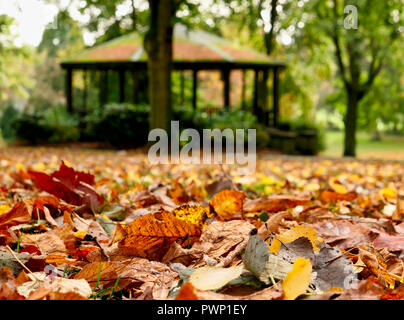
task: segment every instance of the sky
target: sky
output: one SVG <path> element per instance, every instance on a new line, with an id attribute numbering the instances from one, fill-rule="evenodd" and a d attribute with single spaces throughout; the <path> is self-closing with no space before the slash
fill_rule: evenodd
<path id="1" fill-rule="evenodd" d="M 17 46 L 27 45 L 38 46 L 41 40 L 45 26 L 51 23 L 55 23 L 55 17 L 59 10 L 57 6 L 53 4 L 48 4 L 41 0 L 0 0 L 0 14 L 7 14 L 15 19 L 16 24 L 12 26 L 11 31 L 16 37 L 15 44 Z M 62 8 L 68 8 L 70 16 L 77 21 L 85 23 L 89 19 L 88 15 L 79 13 L 78 8 L 83 5 L 83 0 L 59 0 L 59 6 Z M 118 9 L 117 16 L 124 16 L 131 9 L 129 0 L 126 0 Z M 292 42 L 292 38 L 285 30 L 281 30 L 279 39 L 284 45 L 288 45 Z M 84 30 L 83 34 L 85 43 L 89 45 L 93 44 L 97 35 Z M 263 12 L 263 22 L 266 29 L 271 27 L 269 20 L 264 17 L 269 18 L 269 12 Z M 135 7 L 144 9 L 145 1 L 139 0 L 135 0 Z M 202 7 L 213 1 L 206 0 L 201 2 Z M 309 0 L 298 1 L 303 3 Z"/>
<path id="2" fill-rule="evenodd" d="M 55 17 L 59 10 L 56 5 L 47 3 L 43 0 L 0 0 L 0 14 L 7 14 L 15 19 L 16 25 L 12 27 L 12 31 L 16 37 L 15 45 L 20 46 L 26 44 L 34 46 L 39 45 L 46 25 L 50 23 L 55 23 Z M 68 8 L 69 13 L 72 18 L 80 22 L 85 23 L 89 20 L 89 15 L 80 13 L 78 9 L 86 3 L 81 0 L 58 0 L 59 7 L 64 9 Z M 131 10 L 131 0 L 125 0 L 118 8 L 116 13 L 117 17 L 127 15 Z M 93 44 L 97 35 L 84 30 L 83 34 L 84 42 L 88 45 Z M 148 9 L 144 6 L 148 1 L 140 0 L 135 0 L 135 7 L 143 10 Z"/>
<path id="3" fill-rule="evenodd" d="M 56 6 L 44 3 L 40 0 L 0 0 L 0 14 L 6 14 L 12 17 L 16 20 L 16 24 L 11 30 L 13 34 L 17 36 L 15 44 L 19 46 L 26 44 L 36 46 L 40 43 L 45 26 L 50 23 L 53 22 L 58 10 Z"/>

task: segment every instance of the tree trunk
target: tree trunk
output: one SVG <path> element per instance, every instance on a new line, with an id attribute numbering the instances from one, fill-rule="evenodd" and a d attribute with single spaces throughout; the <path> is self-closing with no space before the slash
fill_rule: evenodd
<path id="1" fill-rule="evenodd" d="M 348 100 L 347 111 L 345 117 L 345 141 L 344 145 L 345 147 L 344 152 L 344 156 L 348 156 L 355 157 L 356 155 L 356 135 L 357 113 L 359 101 L 358 94 L 355 90 L 349 90 L 348 95 Z"/>
<path id="2" fill-rule="evenodd" d="M 136 31 L 137 29 L 136 24 L 137 26 L 137 18 L 136 14 L 135 1 L 133 0 L 131 1 L 132 9 L 132 15 L 131 13 L 132 19 L 132 27 L 133 31 Z"/>
<path id="3" fill-rule="evenodd" d="M 148 55 L 149 91 L 149 98 L 151 110 L 150 119 L 150 129 L 161 128 L 168 131 L 172 113 L 171 106 L 171 81 L 172 59 L 172 49 L 173 27 L 171 21 L 175 10 L 175 6 L 172 0 L 149 0 L 150 10 L 150 27 L 145 39 L 144 45 Z"/>

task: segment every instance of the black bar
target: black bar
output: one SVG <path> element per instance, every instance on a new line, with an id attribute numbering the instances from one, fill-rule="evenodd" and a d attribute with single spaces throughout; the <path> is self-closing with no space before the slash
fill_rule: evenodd
<path id="1" fill-rule="evenodd" d="M 224 69 L 223 71 L 222 69 L 222 74 L 224 85 L 223 93 L 224 95 L 224 107 L 227 109 L 231 108 L 230 107 L 230 70 L 228 69 Z"/>
<path id="2" fill-rule="evenodd" d="M 119 72 L 119 102 L 122 103 L 125 101 L 125 71 L 124 69 L 120 69 Z"/>
<path id="3" fill-rule="evenodd" d="M 65 82 L 66 93 L 67 111 L 71 113 L 73 112 L 73 94 L 72 89 L 73 83 L 73 70 L 71 69 L 67 69 L 66 72 L 66 78 Z"/>
<path id="4" fill-rule="evenodd" d="M 197 94 L 198 78 L 197 76 L 198 70 L 193 70 L 193 96 L 192 105 L 194 110 L 196 110 L 197 106 Z"/>
<path id="5" fill-rule="evenodd" d="M 273 125 L 275 128 L 278 127 L 279 117 L 279 93 L 279 68 L 274 68 L 273 73 Z"/>

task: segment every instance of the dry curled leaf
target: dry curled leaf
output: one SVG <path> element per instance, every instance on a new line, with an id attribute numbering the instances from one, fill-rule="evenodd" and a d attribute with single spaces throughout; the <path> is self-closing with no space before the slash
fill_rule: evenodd
<path id="1" fill-rule="evenodd" d="M 145 215 L 133 221 L 126 229 L 126 235 L 124 239 L 119 242 L 119 247 L 123 253 L 146 258 L 153 260 L 160 260 L 166 253 L 171 244 L 175 242 L 184 247 L 192 245 L 201 236 L 201 229 L 191 223 L 176 218 L 173 214 L 166 212 L 157 212 L 159 213 Z"/>
<path id="2" fill-rule="evenodd" d="M 275 212 L 284 211 L 306 203 L 311 200 L 307 197 L 303 197 L 284 195 L 276 195 L 272 196 L 251 200 L 247 200 L 242 208 L 246 212 L 264 212 L 262 211 L 271 212 Z"/>
<path id="3" fill-rule="evenodd" d="M 199 241 L 194 244 L 191 249 L 184 249 L 176 243 L 172 245 L 164 257 L 162 261 L 166 263 L 171 262 L 180 262 L 185 265 L 195 267 L 207 264 L 203 258 L 205 254 L 212 260 L 216 261 L 218 266 L 226 267 L 232 263 L 239 255 L 242 250 L 246 245 L 250 236 L 251 230 L 255 229 L 253 225 L 246 221 L 236 220 L 225 222 L 213 222 L 204 229 Z"/>

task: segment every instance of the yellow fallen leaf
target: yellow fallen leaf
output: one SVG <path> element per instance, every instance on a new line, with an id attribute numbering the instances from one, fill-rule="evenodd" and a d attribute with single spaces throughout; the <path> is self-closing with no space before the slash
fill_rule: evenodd
<path id="1" fill-rule="evenodd" d="M 189 282 L 196 288 L 200 290 L 215 290 L 220 288 L 224 286 L 229 282 L 239 277 L 243 270 L 243 265 L 238 266 L 226 268 L 205 266 L 198 269 L 194 271 L 190 277 Z"/>
<path id="2" fill-rule="evenodd" d="M 34 170 L 39 171 L 45 171 L 46 167 L 44 163 L 40 162 L 38 163 L 36 163 L 33 167 Z"/>
<path id="3" fill-rule="evenodd" d="M 310 283 L 310 278 L 312 270 L 312 266 L 309 260 L 300 257 L 295 260 L 293 266 L 292 270 L 288 273 L 286 277 L 282 283 L 282 287 L 284 292 L 284 300 L 292 300 L 296 299 L 300 295 L 305 293 Z"/>
<path id="4" fill-rule="evenodd" d="M 74 235 L 75 237 L 83 240 L 87 234 L 87 231 L 78 231 L 74 233 Z"/>
<path id="5" fill-rule="evenodd" d="M 329 184 L 333 190 L 337 192 L 337 193 L 344 194 L 348 193 L 348 191 L 346 187 L 338 180 L 338 177 L 334 177 L 329 180 Z"/>
<path id="6" fill-rule="evenodd" d="M 15 165 L 16 170 L 18 171 L 22 170 L 20 171 L 25 171 L 25 167 L 24 164 L 23 164 L 19 162 Z"/>
<path id="7" fill-rule="evenodd" d="M 323 241 L 322 237 L 317 237 L 317 234 L 313 227 L 309 226 L 301 225 L 297 225 L 297 226 L 279 235 L 273 240 L 271 245 L 269 249 L 271 253 L 277 254 L 281 247 L 281 243 L 290 243 L 302 237 L 306 238 L 311 242 L 314 251 L 319 252 L 320 250 L 319 246 Z"/>
<path id="8" fill-rule="evenodd" d="M 11 207 L 7 205 L 0 205 L 0 215 L 1 215 L 11 210 Z"/>
<path id="9" fill-rule="evenodd" d="M 202 229 L 205 226 L 205 222 L 208 217 L 209 214 L 205 208 L 199 205 L 182 205 L 182 206 L 175 208 L 171 213 L 177 218 L 181 220 L 189 222 L 195 225 L 196 225 Z"/>
<path id="10" fill-rule="evenodd" d="M 397 197 L 397 193 L 395 189 L 389 188 L 385 188 L 380 190 L 380 194 L 384 199 L 388 200 L 392 199 L 396 199 Z"/>

